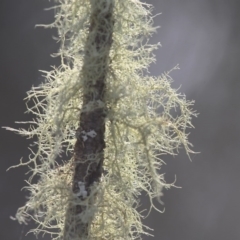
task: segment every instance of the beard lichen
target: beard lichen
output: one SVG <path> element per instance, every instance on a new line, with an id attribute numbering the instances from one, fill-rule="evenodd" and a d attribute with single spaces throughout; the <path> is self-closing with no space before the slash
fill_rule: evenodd
<path id="1" fill-rule="evenodd" d="M 165 154 L 175 155 L 182 145 L 185 149 L 187 154 L 191 153 L 187 130 L 192 127 L 191 118 L 196 115 L 191 108 L 193 101 L 187 101 L 185 97 L 176 90 L 171 88 L 172 80 L 168 72 L 157 78 L 142 74 L 155 59 L 152 52 L 157 49 L 160 44 L 149 44 L 148 39 L 158 28 L 153 26 L 152 5 L 135 0 L 58 0 L 59 5 L 55 6 L 55 23 L 43 27 L 57 27 L 61 48 L 56 56 L 61 57 L 61 65 L 48 72 L 44 72 L 45 82 L 38 87 L 34 87 L 28 92 L 27 101 L 33 101 L 33 106 L 28 106 L 28 112 L 33 113 L 36 117 L 31 121 L 29 129 L 18 129 L 6 128 L 29 138 L 38 138 L 27 162 L 21 161 L 19 165 L 28 165 L 31 175 L 25 188 L 29 191 L 28 199 L 25 205 L 18 210 L 15 218 L 21 223 L 25 224 L 32 218 L 38 226 L 30 232 L 37 233 L 49 233 L 53 239 L 76 240 L 98 240 L 103 239 L 114 240 L 141 239 L 141 234 L 148 234 L 149 228 L 143 225 L 141 221 L 143 216 L 137 211 L 139 204 L 139 197 L 142 191 L 146 192 L 150 200 L 151 206 L 157 209 L 152 200 L 156 197 L 160 200 L 163 188 L 168 188 L 172 186 L 164 181 L 164 174 L 160 173 L 160 169 L 163 162 L 161 156 Z M 85 46 L 89 40 L 88 35 L 91 14 L 96 7 L 102 10 L 98 12 L 103 15 L 110 4 L 114 4 L 113 11 L 114 23 L 111 48 L 109 54 L 110 63 L 107 69 L 106 88 L 104 101 L 94 100 L 83 106 L 84 86 L 85 76 L 81 71 L 86 53 Z M 102 107 L 106 108 L 105 127 L 105 142 L 103 168 L 104 170 L 99 182 L 93 182 L 89 196 L 83 182 L 78 182 L 79 192 L 72 192 L 72 182 L 74 171 L 73 154 L 76 138 L 81 137 L 85 140 L 96 137 L 94 128 L 87 132 L 75 132 L 79 124 L 79 112 L 89 112 Z M 68 210 L 69 205 L 83 207 L 84 211 L 72 217 L 71 224 L 77 226 L 81 223 L 88 223 L 87 236 L 80 238 L 75 238 L 71 232 L 74 228 L 66 234 L 65 230 L 66 218 L 70 218 Z M 100 60 L 104 52 L 97 52 L 92 47 L 91 54 L 92 58 L 85 69 L 92 72 L 86 73 L 96 78 L 104 68 L 102 61 L 95 61 L 95 57 Z M 96 154 L 89 154 L 87 159 L 89 166 L 99 158 Z M 61 158 L 64 152 L 65 159 Z M 37 177 L 37 183 L 33 182 Z"/>

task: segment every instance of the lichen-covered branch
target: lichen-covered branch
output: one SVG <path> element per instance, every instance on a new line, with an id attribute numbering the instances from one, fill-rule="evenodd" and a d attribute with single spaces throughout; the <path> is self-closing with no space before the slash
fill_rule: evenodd
<path id="1" fill-rule="evenodd" d="M 8 129 L 34 140 L 28 161 L 21 160 L 18 166 L 27 165 L 31 176 L 27 181 L 28 199 L 25 205 L 19 208 L 15 217 L 20 223 L 27 224 L 31 219 L 38 225 L 31 231 L 35 234 L 50 234 L 53 240 L 126 240 L 141 239 L 143 234 L 149 234 L 149 228 L 142 224 L 142 215 L 138 211 L 139 197 L 144 191 L 151 202 L 150 209 L 158 209 L 152 201 L 156 197 L 161 204 L 162 189 L 174 186 L 165 182 L 161 167 L 165 154 L 176 155 L 180 148 L 184 148 L 187 154 L 192 153 L 188 139 L 188 129 L 192 127 L 191 120 L 196 115 L 192 108 L 193 102 L 186 100 L 186 96 L 171 87 L 171 70 L 158 77 L 152 77 L 145 73 L 151 63 L 155 62 L 154 52 L 160 44 L 149 44 L 149 39 L 158 27 L 153 27 L 152 5 L 136 0 L 56 0 L 54 23 L 43 27 L 56 27 L 61 46 L 56 56 L 61 57 L 61 65 L 48 72 L 44 71 L 45 82 L 29 91 L 26 99 L 28 111 L 36 116 L 32 121 L 22 124 L 29 124 L 28 128 Z"/>
<path id="2" fill-rule="evenodd" d="M 110 56 L 109 55 L 112 42 L 113 27 L 114 23 L 113 16 L 114 0 L 91 0 L 91 6 L 92 10 L 90 18 L 90 26 L 85 48 L 85 53 L 80 76 L 83 80 L 83 98 L 82 109 L 87 109 L 88 105 L 97 106 L 81 112 L 80 115 L 79 126 L 76 133 L 77 139 L 74 149 L 74 171 L 72 187 L 74 193 L 78 194 L 82 184 L 82 191 L 86 191 L 86 194 L 80 193 L 79 198 L 83 200 L 88 197 L 95 198 L 91 194 L 91 188 L 94 184 L 98 184 L 103 172 L 103 168 L 105 141 L 105 118 L 107 115 L 107 109 L 105 100 L 106 84 L 106 80 L 109 69 Z M 65 223 L 65 227 L 64 240 L 83 239 L 87 239 L 89 229 L 89 225 L 92 221 L 92 215 L 88 219 L 84 221 L 79 216 L 87 210 L 86 206 L 82 205 L 76 205 L 71 203 L 67 211 Z M 91 204 L 94 204 L 94 199 L 91 199 Z M 89 204 L 87 208 L 92 208 Z"/>

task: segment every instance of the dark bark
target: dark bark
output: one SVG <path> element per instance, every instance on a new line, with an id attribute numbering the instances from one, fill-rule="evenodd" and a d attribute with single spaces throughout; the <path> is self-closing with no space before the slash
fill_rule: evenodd
<path id="1" fill-rule="evenodd" d="M 88 197 L 91 193 L 91 187 L 94 183 L 98 183 L 103 173 L 103 168 L 105 141 L 104 139 L 105 129 L 105 119 L 107 112 L 105 101 L 106 81 L 110 59 L 109 54 L 112 42 L 112 35 L 114 22 L 113 19 L 113 1 L 107 6 L 107 1 L 100 1 L 99 7 L 92 6 L 93 11 L 90 20 L 89 34 L 86 43 L 84 61 L 80 76 L 84 78 L 83 95 L 83 102 L 82 109 L 86 109 L 86 105 L 90 103 L 97 106 L 89 111 L 81 111 L 80 115 L 79 124 L 76 134 L 77 139 L 74 150 L 74 173 L 72 186 L 72 190 L 76 195 L 80 192 L 79 183 L 83 183 Z M 77 221 L 75 216 L 81 214 L 86 208 L 80 205 L 74 206 L 70 205 L 66 215 L 64 240 L 71 240 L 70 236 L 75 239 L 87 239 L 89 227 L 89 222 L 85 223 Z M 93 130 L 94 136 L 86 135 Z M 99 102 L 104 103 L 103 106 L 99 106 Z M 84 199 L 85 197 L 81 195 L 79 198 Z"/>

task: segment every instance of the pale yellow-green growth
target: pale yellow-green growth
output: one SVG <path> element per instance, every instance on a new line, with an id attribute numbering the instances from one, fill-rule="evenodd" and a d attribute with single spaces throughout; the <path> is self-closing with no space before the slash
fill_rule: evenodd
<path id="1" fill-rule="evenodd" d="M 191 108 L 193 102 L 186 100 L 185 96 L 171 88 L 171 78 L 168 72 L 157 78 L 142 74 L 155 59 L 153 52 L 160 44 L 149 45 L 148 39 L 158 28 L 153 26 L 152 6 L 137 0 L 58 0 L 59 4 L 56 8 L 55 23 L 46 27 L 57 27 L 61 46 L 60 50 L 57 55 L 61 57 L 61 65 L 49 72 L 44 72 L 46 81 L 37 87 L 33 87 L 28 93 L 27 100 L 31 100 L 35 104 L 28 107 L 28 111 L 34 114 L 36 118 L 30 122 L 30 129 L 9 129 L 29 138 L 37 137 L 37 151 L 32 151 L 28 162 L 22 162 L 18 165 L 28 165 L 32 174 L 28 182 L 29 198 L 25 205 L 17 210 L 16 219 L 21 223 L 27 223 L 28 219 L 33 219 L 37 224 L 37 228 L 31 231 L 37 234 L 40 232 L 52 234 L 52 239 L 63 239 L 65 216 L 69 202 L 76 205 L 86 206 L 86 210 L 78 216 L 81 222 L 90 222 L 87 240 L 122 240 L 141 239 L 141 234 L 147 234 L 141 222 L 142 215 L 137 211 L 140 193 L 146 191 L 151 203 L 151 207 L 157 208 L 152 203 L 153 198 L 162 196 L 162 189 L 173 185 L 166 184 L 160 170 L 162 163 L 162 155 L 167 154 L 174 155 L 182 145 L 185 149 L 188 155 L 191 151 L 189 147 L 187 128 L 192 128 L 191 119 L 195 114 Z M 76 131 L 78 127 L 80 111 L 91 111 L 95 108 L 106 107 L 106 128 L 105 137 L 106 147 L 104 151 L 104 172 L 99 183 L 93 184 L 90 197 L 85 195 L 84 183 L 79 183 L 80 194 L 74 194 L 71 187 L 73 171 L 72 157 Z M 103 13 L 110 3 L 114 3 L 114 19 L 113 40 L 110 52 L 110 60 L 106 82 L 105 102 L 99 101 L 93 101 L 82 107 L 83 85 L 85 78 L 81 71 L 83 65 L 86 42 L 89 26 L 89 18 L 94 7 L 102 7 Z M 95 78 L 104 67 L 93 59 L 85 69 L 96 69 L 91 73 Z M 38 181 L 36 185 L 32 183 L 33 177 L 37 177 Z M 59 162 L 59 158 L 62 152 L 66 157 Z M 67 236 L 65 240 L 79 240 Z M 91 52 L 92 56 L 105 53 Z M 94 161 L 94 156 L 89 156 L 89 161 Z M 95 137 L 89 134 L 84 137 Z"/>

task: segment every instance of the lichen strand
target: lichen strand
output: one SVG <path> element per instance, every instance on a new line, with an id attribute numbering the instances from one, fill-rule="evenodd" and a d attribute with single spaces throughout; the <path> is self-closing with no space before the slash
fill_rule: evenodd
<path id="1" fill-rule="evenodd" d="M 33 106 L 28 105 L 28 111 L 35 114 L 36 118 L 31 121 L 29 129 L 9 129 L 29 138 L 38 137 L 28 162 L 22 162 L 18 165 L 29 165 L 31 175 L 26 188 L 29 192 L 29 198 L 25 205 L 17 210 L 16 219 L 21 223 L 26 223 L 30 219 L 34 219 L 38 226 L 31 231 L 37 234 L 41 232 L 51 234 L 53 240 L 79 240 L 124 240 L 141 239 L 142 234 L 148 234 L 148 228 L 141 223 L 141 214 L 137 211 L 139 199 L 138 198 L 142 191 L 146 192 L 153 208 L 157 209 L 153 204 L 153 198 L 162 196 L 162 189 L 173 185 L 165 183 L 163 174 L 160 170 L 164 154 L 175 155 L 182 145 L 188 154 L 191 153 L 187 130 L 192 127 L 191 118 L 196 115 L 191 109 L 193 102 L 186 100 L 185 96 L 171 88 L 171 79 L 168 72 L 157 78 L 142 74 L 155 59 L 153 52 L 160 44 L 149 44 L 148 39 L 158 28 L 153 26 L 152 6 L 136 0 L 58 0 L 59 4 L 56 8 L 55 22 L 47 27 L 57 27 L 61 46 L 58 55 L 62 60 L 60 66 L 45 74 L 46 81 L 38 87 L 33 87 L 28 93 L 27 100 L 32 100 Z M 37 183 L 32 183 L 37 176 Z"/>

